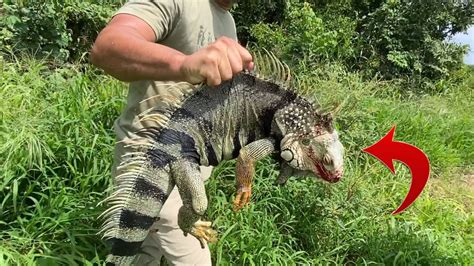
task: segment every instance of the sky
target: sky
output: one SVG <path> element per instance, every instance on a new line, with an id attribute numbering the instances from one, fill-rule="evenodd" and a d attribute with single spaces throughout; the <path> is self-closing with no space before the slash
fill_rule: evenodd
<path id="1" fill-rule="evenodd" d="M 468 53 L 463 61 L 467 64 L 474 65 L 474 26 L 472 26 L 468 29 L 467 34 L 461 33 L 457 34 L 453 37 L 451 41 L 457 43 L 466 44 L 470 45 L 470 49 L 469 53 Z"/>

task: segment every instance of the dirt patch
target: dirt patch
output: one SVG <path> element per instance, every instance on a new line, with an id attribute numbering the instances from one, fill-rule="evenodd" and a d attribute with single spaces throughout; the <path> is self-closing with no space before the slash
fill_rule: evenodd
<path id="1" fill-rule="evenodd" d="M 458 171 L 437 177 L 432 177 L 429 181 L 427 187 L 430 196 L 437 198 L 441 198 L 452 199 L 457 201 L 463 204 L 468 212 L 474 212 L 474 169 L 468 169 L 470 170 Z"/>
<path id="2" fill-rule="evenodd" d="M 471 191 L 472 192 L 474 192 L 474 174 L 471 173 L 471 174 L 466 175 L 465 177 L 465 181 L 467 185 L 467 189 Z"/>

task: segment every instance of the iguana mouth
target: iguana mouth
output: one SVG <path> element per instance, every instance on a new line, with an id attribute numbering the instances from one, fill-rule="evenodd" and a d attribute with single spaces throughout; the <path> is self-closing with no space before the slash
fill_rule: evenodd
<path id="1" fill-rule="evenodd" d="M 331 183 L 334 183 L 339 182 L 342 176 L 342 171 L 336 171 L 335 173 L 331 173 L 325 169 L 325 167 L 319 162 L 315 162 L 316 171 L 315 172 L 323 179 Z"/>
<path id="2" fill-rule="evenodd" d="M 313 150 L 311 149 L 310 149 L 308 154 L 310 159 L 312 160 L 314 166 L 314 170 L 315 175 L 319 176 L 326 181 L 330 182 L 331 183 L 335 183 L 339 181 L 341 179 L 342 175 L 342 170 L 339 170 L 334 172 L 328 171 L 320 160 L 318 160 Z"/>

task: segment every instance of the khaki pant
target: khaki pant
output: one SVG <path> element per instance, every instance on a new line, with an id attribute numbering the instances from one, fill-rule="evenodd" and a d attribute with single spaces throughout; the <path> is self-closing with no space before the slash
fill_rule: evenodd
<path id="1" fill-rule="evenodd" d="M 177 221 L 178 209 L 183 205 L 177 189 L 176 186 L 163 206 L 160 215 L 160 220 L 154 224 L 152 229 L 142 245 L 140 252 L 136 260 L 135 265 L 142 265 L 151 266 L 160 265 L 160 261 L 163 255 L 170 265 L 211 265 L 211 258 L 209 248 L 202 249 L 199 241 L 193 236 L 189 234 L 185 237 L 182 230 L 178 227 Z M 208 179 L 212 171 L 212 167 L 201 167 L 202 176 L 204 180 Z"/>

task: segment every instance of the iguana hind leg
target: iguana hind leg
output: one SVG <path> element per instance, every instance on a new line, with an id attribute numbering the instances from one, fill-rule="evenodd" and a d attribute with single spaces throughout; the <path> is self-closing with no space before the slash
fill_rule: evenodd
<path id="1" fill-rule="evenodd" d="M 183 205 L 180 209 L 178 215 L 178 224 L 186 236 L 189 233 L 198 239 L 201 243 L 203 249 L 208 242 L 212 243 L 217 241 L 217 234 L 211 227 L 211 222 L 202 221 L 201 218 L 207 208 L 208 202 L 205 190 L 204 182 L 201 178 L 200 170 L 198 164 L 183 160 L 182 160 L 175 163 L 172 168 L 174 179 L 183 202 Z"/>
<path id="2" fill-rule="evenodd" d="M 233 207 L 234 211 L 238 211 L 245 205 L 249 203 L 251 195 L 252 180 L 255 173 L 255 162 L 259 160 L 272 153 L 275 150 L 274 141 L 275 140 L 267 138 L 268 139 L 261 139 L 248 144 L 240 150 L 239 155 L 237 159 L 236 166 L 236 182 L 237 194 L 235 198 L 233 203 Z"/>

